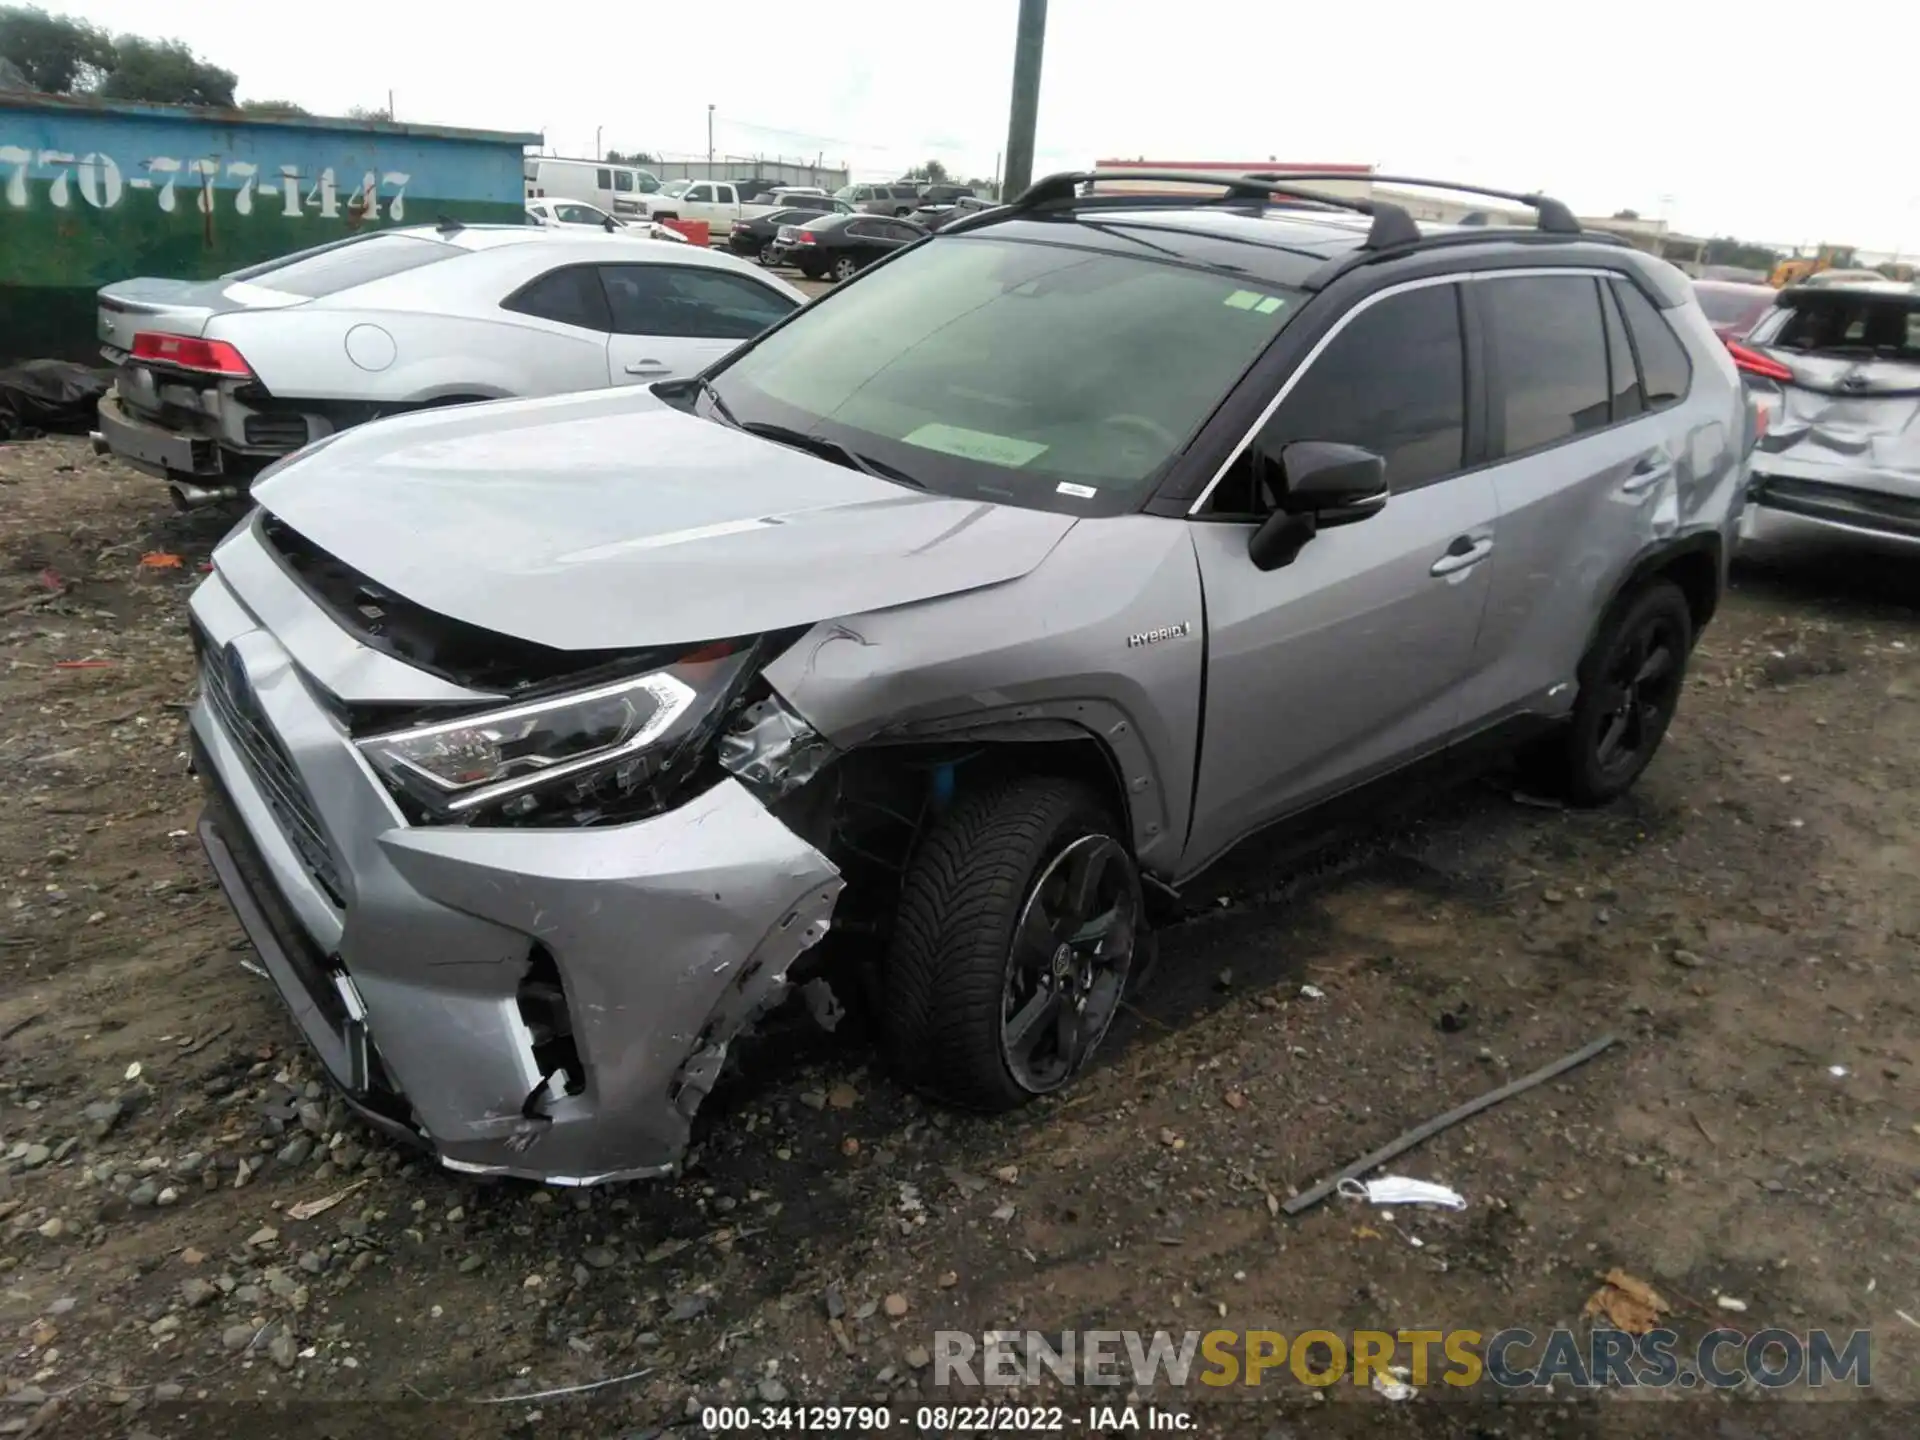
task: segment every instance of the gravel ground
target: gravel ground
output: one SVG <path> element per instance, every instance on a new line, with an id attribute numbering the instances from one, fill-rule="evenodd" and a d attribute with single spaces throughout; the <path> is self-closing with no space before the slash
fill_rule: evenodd
<path id="1" fill-rule="evenodd" d="M 248 950 L 189 834 L 198 807 L 180 739 L 192 682 L 182 611 L 217 529 L 169 511 L 159 486 L 61 439 L 0 446 L 0 965 L 0 1323 L 9 1328 L 0 1434 L 636 1435 L 697 1422 L 703 1402 L 927 1402 L 936 1329 L 1509 1327 L 1576 1324 L 1602 1273 L 1619 1266 L 1666 1296 L 1677 1328 L 1872 1328 L 1877 1397 L 1920 1402 L 1920 1176 L 1920 1038 L 1914 1006 L 1920 777 L 1920 582 L 1913 568 L 1790 554 L 1748 567 L 1696 655 L 1679 721 L 1635 796 L 1603 813 L 1563 813 L 1484 782 L 1423 804 L 1410 820 L 1302 855 L 1247 847 L 1203 880 L 1162 942 L 1161 975 L 1117 1028 L 1104 1063 L 1067 1096 L 991 1122 L 931 1111 L 895 1086 L 859 1041 L 777 1031 L 709 1106 L 684 1179 L 575 1193 L 472 1183 L 367 1134 L 332 1100 Z M 1408 1433 L 1478 1416 L 1468 1434 L 1546 1433 L 1657 1413 L 1656 1433 L 1760 1434 L 1758 1415 L 1845 1415 L 1800 1434 L 1914 1433 L 1913 1408 L 1745 1404 L 1757 1391 L 1685 1396 L 1681 1413 L 1597 1400 L 1449 1407 L 1432 1391 L 1397 1405 L 1349 1385 L 1334 1400 L 1287 1381 L 1256 1411 L 1220 1393 L 1161 1395 L 1207 1434 Z M 1293 1219 L 1277 1203 L 1403 1129 L 1609 1032 L 1623 1043 L 1597 1060 L 1436 1138 L 1390 1167 L 1464 1193 L 1465 1211 L 1368 1209 L 1338 1198 Z M 571 1397 L 456 1406 L 629 1376 Z"/>

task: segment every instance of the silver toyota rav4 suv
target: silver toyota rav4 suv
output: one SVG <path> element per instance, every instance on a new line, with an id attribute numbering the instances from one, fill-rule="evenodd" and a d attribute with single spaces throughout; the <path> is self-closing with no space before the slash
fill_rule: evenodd
<path id="1" fill-rule="evenodd" d="M 1391 205 L 1314 196 L 1312 173 L 1228 180 L 1224 193 L 1111 194 L 1096 173 L 1049 178 L 1010 205 L 958 221 L 779 323 L 692 381 L 405 415 L 326 438 L 268 471 L 191 603 L 202 685 L 190 719 L 208 801 L 200 833 L 229 900 L 311 1043 L 362 1114 L 463 1170 L 578 1184 L 671 1171 L 733 1041 L 790 990 L 866 1006 L 907 1081 L 958 1106 L 996 1110 L 1063 1086 L 1087 1063 L 1149 953 L 1148 909 L 1253 831 L 1402 783 L 1415 764 L 1521 745 L 1537 779 L 1582 806 L 1617 797 L 1645 768 L 1674 712 L 1692 643 L 1718 602 L 1753 428 L 1736 369 L 1676 269 L 1580 228 L 1562 204 L 1531 195 L 1537 229 L 1425 228 Z"/>

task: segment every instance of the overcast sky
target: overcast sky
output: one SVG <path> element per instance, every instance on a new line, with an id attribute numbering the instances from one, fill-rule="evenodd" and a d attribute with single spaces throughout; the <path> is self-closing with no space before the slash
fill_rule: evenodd
<path id="1" fill-rule="evenodd" d="M 1822 7 L 1776 0 L 1617 0 L 1569 5 L 1492 1 L 1279 4 L 1202 0 L 1152 6 L 1107 0 L 1051 0 L 1035 173 L 1111 158 L 1372 162 L 1395 171 L 1555 193 L 1588 215 L 1630 208 L 1688 231 L 1788 244 L 1832 242 L 1920 252 L 1920 169 L 1914 166 L 1914 66 L 1920 3 L 1864 0 L 1834 13 L 1845 44 L 1829 50 Z M 41 0 L 114 29 L 177 38 L 238 75 L 240 98 L 290 98 L 321 114 L 394 100 L 399 120 L 544 133 L 558 154 L 585 155 L 600 146 L 704 158 L 709 104 L 719 153 L 844 161 L 862 178 L 883 178 L 933 156 L 961 175 L 989 175 L 1004 144 L 1017 0 L 557 0 L 538 6 L 429 0 L 328 0 L 318 5 L 252 0 Z"/>

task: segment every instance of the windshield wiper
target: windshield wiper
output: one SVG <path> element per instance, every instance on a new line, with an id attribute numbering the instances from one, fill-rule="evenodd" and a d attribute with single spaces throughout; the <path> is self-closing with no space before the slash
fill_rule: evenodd
<path id="1" fill-rule="evenodd" d="M 743 428 L 711 382 L 704 377 L 700 377 L 697 382 L 700 393 L 704 395 L 722 421 L 735 428 Z"/>
<path id="2" fill-rule="evenodd" d="M 770 422 L 749 422 L 739 427 L 750 433 L 780 444 L 803 450 L 873 477 L 905 485 L 915 489 L 926 490 L 925 484 L 911 475 L 891 465 L 860 454 L 834 440 Z"/>

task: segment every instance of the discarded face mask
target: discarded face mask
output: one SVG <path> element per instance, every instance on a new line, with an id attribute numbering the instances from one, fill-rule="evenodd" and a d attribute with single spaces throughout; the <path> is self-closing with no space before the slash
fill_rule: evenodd
<path id="1" fill-rule="evenodd" d="M 1457 1210 L 1466 1208 L 1467 1203 L 1464 1197 L 1445 1186 L 1402 1176 L 1386 1176 L 1367 1181 L 1348 1179 L 1340 1182 L 1339 1193 L 1346 1197 L 1364 1199 L 1376 1205 L 1436 1205 Z"/>

